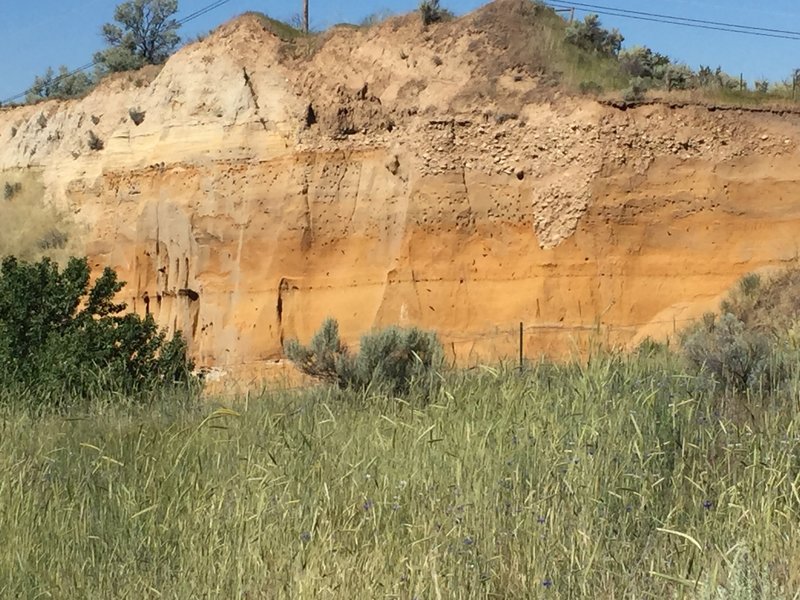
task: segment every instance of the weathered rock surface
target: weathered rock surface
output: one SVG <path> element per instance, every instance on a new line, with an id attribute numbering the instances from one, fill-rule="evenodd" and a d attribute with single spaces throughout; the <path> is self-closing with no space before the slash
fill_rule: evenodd
<path id="1" fill-rule="evenodd" d="M 74 235 L 97 268 L 110 263 L 128 283 L 125 298 L 133 310 L 153 313 L 163 326 L 184 330 L 199 364 L 230 369 L 281 358 L 282 339 L 310 336 L 327 315 L 338 318 L 348 342 L 376 325 L 415 324 L 438 331 L 452 357 L 464 364 L 514 355 L 518 323 L 525 323 L 528 354 L 563 354 L 597 335 L 614 343 L 631 344 L 648 335 L 668 335 L 710 307 L 741 274 L 793 261 L 798 254 L 800 158 L 800 120 L 798 116 L 653 105 L 625 110 L 557 94 L 505 57 L 483 25 L 494 5 L 456 22 L 424 31 L 416 19 L 399 18 L 369 30 L 335 29 L 314 47 L 282 43 L 254 16 L 245 16 L 176 54 L 161 71 L 117 76 L 84 99 L 0 110 L 0 183 L 23 181 L 41 191 L 42 201 L 72 215 Z M 507 28 L 512 28 L 521 3 L 505 2 Z"/>

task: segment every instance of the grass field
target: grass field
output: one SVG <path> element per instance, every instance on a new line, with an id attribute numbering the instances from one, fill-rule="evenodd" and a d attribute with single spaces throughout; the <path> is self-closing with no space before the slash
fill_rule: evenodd
<path id="1" fill-rule="evenodd" d="M 797 377 L 783 392 L 769 398 L 727 399 L 704 378 L 686 374 L 675 358 L 657 351 L 652 356 L 601 354 L 580 363 L 535 365 L 525 372 L 487 368 L 448 375 L 444 387 L 430 398 L 401 401 L 365 395 L 357 397 L 326 388 L 249 396 L 225 408 L 212 402 L 190 403 L 167 397 L 139 407 L 111 401 L 62 414 L 4 407 L 0 421 L 0 598 L 791 598 L 800 585 L 800 424 Z"/>

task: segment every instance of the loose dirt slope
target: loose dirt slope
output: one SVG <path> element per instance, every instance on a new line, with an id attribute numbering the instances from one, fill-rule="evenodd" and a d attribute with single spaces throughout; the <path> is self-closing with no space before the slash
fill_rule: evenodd
<path id="1" fill-rule="evenodd" d="M 530 43 L 548 32 L 529 2 L 501 0 L 457 21 L 423 29 L 416 16 L 397 18 L 367 30 L 338 27 L 316 40 L 282 41 L 259 16 L 246 15 L 175 55 L 160 72 L 118 76 L 84 99 L 0 110 L 0 183 L 22 181 L 43 190 L 43 201 L 73 216 L 72 232 L 97 266 L 112 264 L 127 282 L 127 300 L 134 311 L 154 313 L 162 325 L 184 330 L 201 365 L 227 367 L 281 358 L 282 339 L 309 336 L 328 314 L 337 317 L 349 342 L 375 325 L 414 324 L 438 330 L 452 356 L 463 364 L 513 355 L 518 322 L 525 322 L 529 353 L 563 353 L 585 342 L 599 322 L 604 339 L 628 345 L 648 334 L 663 335 L 710 307 L 740 274 L 792 261 L 797 254 L 800 118 L 792 115 L 654 105 L 622 110 L 560 92 L 541 65 L 541 45 Z M 101 150 L 89 147 L 93 135 L 102 142 Z"/>

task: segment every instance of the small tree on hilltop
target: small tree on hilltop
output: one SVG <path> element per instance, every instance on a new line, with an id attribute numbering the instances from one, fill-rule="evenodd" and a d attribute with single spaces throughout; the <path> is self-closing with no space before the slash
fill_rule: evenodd
<path id="1" fill-rule="evenodd" d="M 102 35 L 110 47 L 94 56 L 102 72 L 112 72 L 136 69 L 148 64 L 162 64 L 171 54 L 181 41 L 178 32 L 180 25 L 174 17 L 178 9 L 178 0 L 131 0 L 117 6 L 114 15 L 116 23 L 106 23 L 102 29 Z"/>
<path id="2" fill-rule="evenodd" d="M 26 102 L 31 103 L 39 100 L 56 98 L 61 99 L 78 97 L 89 91 L 94 85 L 92 78 L 84 72 L 71 73 L 67 67 L 62 65 L 57 74 L 49 66 L 44 75 L 36 77 L 26 95 Z"/>

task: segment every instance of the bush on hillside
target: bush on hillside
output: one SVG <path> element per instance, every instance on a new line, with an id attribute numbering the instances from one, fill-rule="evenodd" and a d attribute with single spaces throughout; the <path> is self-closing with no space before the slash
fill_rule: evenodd
<path id="1" fill-rule="evenodd" d="M 406 394 L 417 386 L 429 386 L 434 383 L 438 370 L 443 366 L 443 351 L 436 334 L 415 328 L 406 329 L 391 327 L 364 335 L 361 340 L 360 353 L 353 355 L 340 340 L 337 321 L 328 318 L 306 348 L 295 339 L 285 344 L 286 355 L 305 374 L 337 385 L 342 388 L 360 391 L 375 389 L 398 395 Z"/>
<path id="2" fill-rule="evenodd" d="M 114 300 L 124 285 L 113 270 L 107 267 L 91 286 L 87 259 L 72 258 L 62 271 L 49 257 L 35 263 L 27 263 L 8 256 L 0 268 L 0 382 L 5 386 L 19 385 L 30 389 L 45 390 L 66 396 L 87 397 L 97 392 L 112 391 L 130 394 L 175 385 L 184 386 L 190 384 L 192 364 L 187 358 L 186 344 L 179 333 L 168 341 L 150 315 L 143 319 L 135 314 L 123 314 L 127 306 Z"/>
<path id="3" fill-rule="evenodd" d="M 427 26 L 434 23 L 450 19 L 453 17 L 453 13 L 448 10 L 441 7 L 439 0 L 422 0 L 419 5 L 419 10 L 423 24 Z"/>
<path id="4" fill-rule="evenodd" d="M 790 270 L 765 283 L 758 275 L 752 274 L 743 277 L 720 306 L 720 314 L 709 313 L 698 323 L 684 332 L 681 338 L 681 346 L 686 357 L 695 367 L 705 370 L 727 388 L 742 392 L 758 389 L 773 391 L 789 376 L 797 360 L 798 348 L 791 344 L 791 329 L 798 316 L 793 286 L 797 284 L 800 274 L 797 270 Z"/>
<path id="5" fill-rule="evenodd" d="M 666 69 L 670 66 L 671 62 L 668 56 L 653 51 L 649 48 L 641 46 L 635 46 L 619 52 L 619 58 L 620 66 L 623 72 L 630 77 L 654 80 L 660 81 L 664 79 Z"/>
<path id="6" fill-rule="evenodd" d="M 341 382 L 339 373 L 343 370 L 343 364 L 349 357 L 347 348 L 340 340 L 337 320 L 326 319 L 320 329 L 313 337 L 308 347 L 302 345 L 296 340 L 289 340 L 285 345 L 285 352 L 288 358 L 304 373 L 312 377 L 333 383 Z"/>
<path id="7" fill-rule="evenodd" d="M 88 74 L 81 72 L 71 73 L 67 67 L 62 65 L 57 74 L 49 66 L 43 76 L 37 76 L 26 94 L 26 103 L 32 103 L 40 100 L 51 99 L 65 99 L 79 97 L 90 91 L 96 83 Z"/>
<path id="8" fill-rule="evenodd" d="M 706 315 L 700 324 L 688 331 L 682 338 L 682 345 L 686 356 L 693 365 L 709 372 L 723 385 L 741 392 L 760 387 L 768 382 L 770 371 L 771 340 L 764 334 L 747 328 L 743 322 L 730 312 L 724 312 L 718 317 L 712 314 Z"/>
<path id="9" fill-rule="evenodd" d="M 630 81 L 630 87 L 623 91 L 623 101 L 632 103 L 641 102 L 646 98 L 647 85 L 641 78 L 636 78 Z"/>
<path id="10" fill-rule="evenodd" d="M 567 42 L 576 46 L 587 52 L 609 57 L 615 57 L 619 54 L 624 38 L 617 29 L 609 30 L 603 28 L 598 15 L 590 14 L 585 17 L 583 21 L 576 21 L 570 24 L 566 31 L 565 38 Z"/>
<path id="11" fill-rule="evenodd" d="M 719 67 L 713 70 L 707 66 L 701 66 L 697 73 L 697 80 L 700 87 L 722 90 L 739 90 L 741 86 L 740 80 L 731 76 L 725 72 Z"/>

